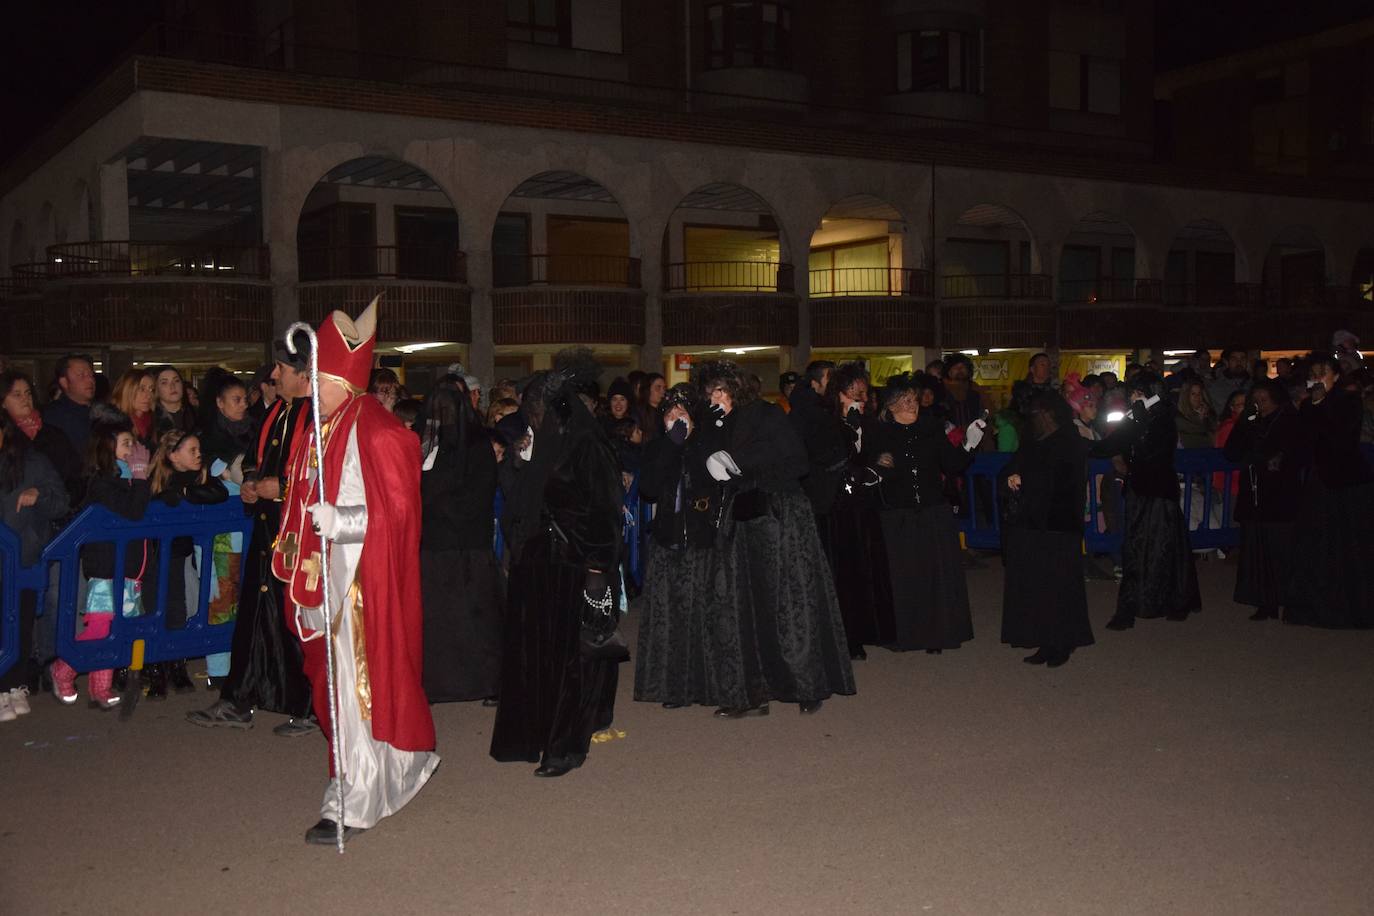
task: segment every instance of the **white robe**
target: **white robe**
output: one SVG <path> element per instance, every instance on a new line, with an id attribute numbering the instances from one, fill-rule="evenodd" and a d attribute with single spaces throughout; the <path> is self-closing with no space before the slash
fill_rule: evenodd
<path id="1" fill-rule="evenodd" d="M 370 721 L 363 719 L 357 692 L 357 672 L 353 649 L 353 616 L 347 604 L 358 570 L 366 525 L 366 499 L 357 442 L 356 426 L 350 432 L 335 505 L 341 518 L 339 537 L 330 544 L 330 603 L 339 622 L 333 648 L 338 716 L 334 719 L 340 742 L 341 772 L 344 782 L 344 825 L 368 829 L 385 817 L 397 812 L 419 792 L 441 761 L 434 751 L 403 751 L 372 737 Z M 332 778 L 322 800 L 321 818 L 338 821 L 337 780 Z M 324 630 L 324 621 L 319 609 L 302 611 L 302 623 L 311 630 Z M 374 612 L 364 607 L 363 614 Z"/>

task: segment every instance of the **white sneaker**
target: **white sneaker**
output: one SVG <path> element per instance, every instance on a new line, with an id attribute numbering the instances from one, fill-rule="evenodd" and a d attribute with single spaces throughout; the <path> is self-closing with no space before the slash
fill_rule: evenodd
<path id="1" fill-rule="evenodd" d="M 18 717 L 12 705 L 9 692 L 0 693 L 0 722 L 6 722 L 13 721 Z"/>
<path id="2" fill-rule="evenodd" d="M 29 690 L 27 686 L 20 686 L 9 691 L 9 697 L 12 708 L 17 715 L 28 715 L 31 711 L 31 707 L 29 701 Z"/>

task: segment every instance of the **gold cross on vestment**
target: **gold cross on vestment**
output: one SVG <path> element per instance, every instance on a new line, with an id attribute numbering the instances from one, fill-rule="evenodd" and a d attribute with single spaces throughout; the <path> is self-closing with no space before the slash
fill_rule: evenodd
<path id="1" fill-rule="evenodd" d="M 295 570 L 299 549 L 299 539 L 296 532 L 287 532 L 279 537 L 276 547 L 283 556 L 287 569 Z"/>
<path id="2" fill-rule="evenodd" d="M 317 551 L 311 553 L 309 557 L 301 562 L 301 570 L 307 574 L 306 585 L 307 590 L 314 591 L 318 586 L 322 569 L 322 561 L 321 554 Z"/>

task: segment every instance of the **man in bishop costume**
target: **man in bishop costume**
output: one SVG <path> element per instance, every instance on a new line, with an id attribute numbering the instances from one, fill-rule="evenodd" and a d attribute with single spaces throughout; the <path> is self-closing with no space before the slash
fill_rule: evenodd
<path id="1" fill-rule="evenodd" d="M 339 808 L 336 780 L 343 780 L 345 840 L 398 811 L 416 795 L 438 766 L 433 722 L 422 685 L 422 609 L 419 546 L 421 527 L 420 460 L 415 438 L 378 400 L 366 395 L 375 344 L 377 300 L 355 320 L 335 310 L 318 329 L 319 401 L 323 446 L 317 449 L 313 428 L 292 452 L 282 526 L 274 549 L 273 573 L 285 583 L 291 628 L 302 642 L 305 672 L 312 689 L 314 708 L 327 740 L 339 729 L 339 773 L 330 754 L 330 783 L 325 792 L 319 822 L 306 833 L 307 843 L 334 844 Z M 324 638 L 332 640 L 338 720 L 331 720 Z M 329 549 L 329 610 L 325 623 L 322 551 Z M 325 500 L 319 503 L 316 474 L 324 474 Z"/>

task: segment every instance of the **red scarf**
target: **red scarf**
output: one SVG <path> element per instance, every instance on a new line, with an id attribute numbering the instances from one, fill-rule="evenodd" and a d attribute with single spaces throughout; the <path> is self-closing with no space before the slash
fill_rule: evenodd
<path id="1" fill-rule="evenodd" d="M 30 440 L 34 439 L 43 426 L 41 415 L 38 410 L 32 410 L 26 417 L 15 421 L 17 426 L 27 435 Z"/>
<path id="2" fill-rule="evenodd" d="M 141 414 L 136 414 L 131 417 L 134 430 L 135 436 L 139 441 L 148 441 L 153 433 L 154 416 L 152 411 Z"/>

